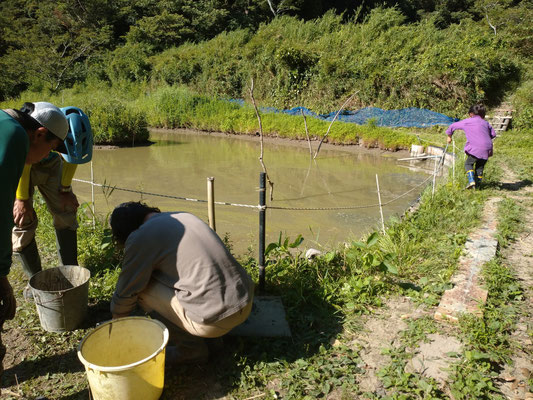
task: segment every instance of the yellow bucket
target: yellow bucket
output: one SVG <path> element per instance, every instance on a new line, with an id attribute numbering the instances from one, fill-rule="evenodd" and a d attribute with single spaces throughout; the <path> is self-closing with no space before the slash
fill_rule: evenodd
<path id="1" fill-rule="evenodd" d="M 85 367 L 93 400 L 158 400 L 163 391 L 164 381 L 165 348 L 168 342 L 169 336 L 168 329 L 159 321 L 143 317 L 125 317 L 103 323 L 87 335 L 78 346 L 78 356 Z"/>

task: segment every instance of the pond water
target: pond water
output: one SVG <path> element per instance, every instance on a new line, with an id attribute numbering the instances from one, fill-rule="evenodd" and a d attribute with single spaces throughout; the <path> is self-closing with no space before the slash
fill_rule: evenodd
<path id="1" fill-rule="evenodd" d="M 262 170 L 259 160 L 260 144 L 257 138 L 215 134 L 205 134 L 189 131 L 171 131 L 153 130 L 151 134 L 152 145 L 127 148 L 109 148 L 95 149 L 93 155 L 93 173 L 95 182 L 123 188 L 157 194 L 207 200 L 207 177 L 214 177 L 215 201 L 253 205 L 258 205 L 259 174 Z M 323 146 L 316 160 L 311 161 L 307 143 L 281 140 L 264 140 L 264 160 L 269 176 L 274 183 L 273 202 L 269 201 L 267 192 L 267 204 L 272 206 L 302 208 L 328 208 L 373 205 L 378 203 L 376 179 L 378 173 L 382 202 L 387 202 L 415 187 L 428 177 L 426 173 L 408 168 L 396 159 L 406 154 L 371 151 L 355 146 Z M 341 242 L 356 239 L 380 225 L 380 207 L 365 208 L 311 211 L 268 209 L 266 217 L 267 244 L 278 239 L 280 233 L 293 239 L 300 233 L 305 238 L 301 248 L 330 248 Z M 258 209 L 217 205 L 215 211 L 217 233 L 222 237 L 228 233 L 236 254 L 243 254 L 249 247 L 256 253 L 258 230 Z M 118 190 L 105 194 L 102 188 L 94 187 L 96 212 L 105 215 L 121 202 L 141 200 L 164 211 L 187 211 L 195 214 L 207 222 L 207 204 Z M 385 206 L 383 211 L 385 219 L 403 213 L 418 196 L 421 189 L 417 189 L 407 195 Z M 74 189 L 81 202 L 91 202 L 91 185 L 74 181 Z M 91 180 L 91 164 L 79 165 L 75 179 Z M 315 150 L 318 143 L 312 142 Z"/>

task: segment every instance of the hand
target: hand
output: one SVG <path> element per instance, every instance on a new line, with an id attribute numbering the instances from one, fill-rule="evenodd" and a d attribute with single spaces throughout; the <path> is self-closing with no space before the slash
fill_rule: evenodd
<path id="1" fill-rule="evenodd" d="M 78 209 L 79 205 L 77 198 L 73 192 L 59 192 L 60 196 L 61 206 L 62 204 L 63 211 L 75 211 Z"/>
<path id="2" fill-rule="evenodd" d="M 16 301 L 13 292 L 12 288 L 6 276 L 0 278 L 0 321 L 10 320 L 14 318 L 16 309 Z"/>
<path id="3" fill-rule="evenodd" d="M 14 221 L 15 225 L 20 226 L 28 225 L 35 218 L 35 214 L 32 203 L 31 199 L 25 200 L 16 199 L 14 204 L 13 213 Z"/>
<path id="4" fill-rule="evenodd" d="M 447 142 L 449 145 L 452 141 L 452 137 L 448 135 L 447 136 Z"/>

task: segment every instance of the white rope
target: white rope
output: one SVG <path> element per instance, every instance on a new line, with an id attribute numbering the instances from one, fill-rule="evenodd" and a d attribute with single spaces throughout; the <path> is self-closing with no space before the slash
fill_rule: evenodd
<path id="1" fill-rule="evenodd" d="M 268 209 L 285 210 L 308 211 L 325 211 L 359 209 L 378 207 L 381 205 L 378 204 L 374 204 L 354 206 L 310 208 L 306 207 L 293 207 L 271 206 L 250 205 L 244 204 L 225 202 L 215 202 L 215 204 L 220 205 L 257 209 L 260 210 Z M 174 199 L 195 202 L 207 203 L 207 200 L 169 195 L 147 192 L 108 185 L 96 183 L 89 181 L 78 179 L 73 179 L 73 181 L 84 183 L 99 187 L 141 194 L 150 196 L 154 196 Z M 405 192 L 388 201 L 382 203 L 381 206 L 385 206 L 390 204 L 406 196 L 426 183 L 431 179 L 433 179 L 433 174 L 432 174 L 422 182 Z M 435 173 L 440 171 L 441 164 Z"/>

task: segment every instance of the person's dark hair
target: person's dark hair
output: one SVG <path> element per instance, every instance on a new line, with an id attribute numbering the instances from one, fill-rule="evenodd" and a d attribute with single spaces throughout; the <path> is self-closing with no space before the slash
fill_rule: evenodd
<path id="1" fill-rule="evenodd" d="M 39 122 L 30 115 L 33 111 L 35 107 L 33 103 L 27 102 L 22 105 L 21 110 L 14 110 L 16 114 L 16 120 L 20 123 L 22 127 L 28 131 L 34 131 L 39 128 L 43 127 Z M 46 142 L 50 142 L 59 138 L 48 129 L 45 138 Z"/>
<path id="2" fill-rule="evenodd" d="M 124 244 L 131 233 L 139 228 L 142 224 L 146 216 L 147 215 L 154 212 L 158 213 L 160 212 L 159 208 L 154 207 L 150 207 L 143 203 L 139 202 L 127 202 L 121 204 L 115 208 L 110 217 L 110 223 L 114 239 L 120 244 Z"/>
<path id="3" fill-rule="evenodd" d="M 469 114 L 477 115 L 483 118 L 484 118 L 486 114 L 486 110 L 484 105 L 479 103 L 470 107 L 469 112 Z"/>

